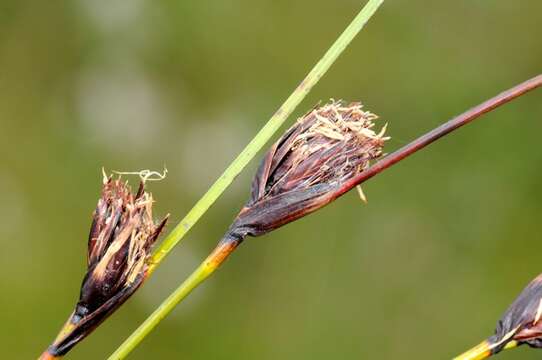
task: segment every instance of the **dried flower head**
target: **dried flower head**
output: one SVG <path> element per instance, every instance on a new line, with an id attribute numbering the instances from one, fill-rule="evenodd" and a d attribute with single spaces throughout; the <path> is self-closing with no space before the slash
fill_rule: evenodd
<path id="1" fill-rule="evenodd" d="M 455 358 L 455 360 L 470 360 L 483 359 L 499 353 L 504 349 L 513 348 L 520 345 L 526 344 L 534 348 L 542 348 L 542 273 L 528 284 L 516 299 L 509 307 L 498 322 L 494 335 L 466 352 Z"/>
<path id="2" fill-rule="evenodd" d="M 94 213 L 88 241 L 87 272 L 82 283 L 79 300 L 72 315 L 55 341 L 44 355 L 53 356 L 62 356 L 87 335 L 135 292 L 145 278 L 148 266 L 147 262 L 151 248 L 165 225 L 167 217 L 158 223 L 154 222 L 152 214 L 153 199 L 151 195 L 144 190 L 144 185 L 142 181 L 136 194 L 132 193 L 130 187 L 120 179 L 104 176 L 102 193 Z"/>
<path id="3" fill-rule="evenodd" d="M 496 328 L 495 333 L 489 340 L 489 344 L 494 344 L 491 352 L 496 353 L 502 350 L 508 342 L 515 341 L 518 345 L 525 344 L 535 348 L 542 348 L 542 273 L 530 282 L 506 311 L 499 321 Z"/>
<path id="4" fill-rule="evenodd" d="M 385 126 L 377 133 L 373 130 L 377 116 L 371 112 L 363 111 L 360 102 L 347 105 L 333 101 L 325 105 L 314 109 L 302 117 L 273 145 L 264 158 L 252 183 L 252 195 L 232 226 L 230 233 L 239 238 L 249 235 L 258 236 L 310 213 L 322 207 L 333 200 L 343 192 L 345 183 L 370 165 L 370 161 L 381 156 L 384 143 L 388 138 L 384 136 Z"/>

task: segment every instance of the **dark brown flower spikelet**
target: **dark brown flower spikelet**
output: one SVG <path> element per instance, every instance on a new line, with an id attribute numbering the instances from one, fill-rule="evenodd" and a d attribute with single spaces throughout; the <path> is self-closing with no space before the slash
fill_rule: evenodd
<path id="1" fill-rule="evenodd" d="M 496 328 L 495 333 L 489 340 L 493 354 L 500 352 L 505 347 L 508 342 L 514 340 L 521 344 L 526 344 L 535 348 L 542 348 L 542 273 L 530 282 L 506 311 L 499 321 Z"/>
<path id="2" fill-rule="evenodd" d="M 314 109 L 302 117 L 273 145 L 264 158 L 252 183 L 252 195 L 232 226 L 229 233 L 240 239 L 247 235 L 258 236 L 319 209 L 337 197 L 342 185 L 367 168 L 372 160 L 381 156 L 384 143 L 388 138 L 384 137 L 385 127 L 377 134 L 373 129 L 377 116 L 370 112 L 363 111 L 360 102 L 347 105 L 333 101 L 325 105 Z"/>
<path id="3" fill-rule="evenodd" d="M 88 241 L 87 271 L 82 284 L 79 300 L 74 311 L 65 327 L 69 331 L 64 331 L 48 349 L 49 353 L 56 356 L 65 354 L 77 343 L 85 337 L 132 295 L 143 282 L 148 267 L 147 262 L 152 247 L 165 225 L 167 217 L 156 224 L 153 220 L 152 209 L 153 201 L 152 196 L 144 190 L 144 185 L 142 181 L 136 194 L 132 193 L 130 188 L 123 180 L 104 176 L 104 182 L 101 197 L 94 213 Z"/>

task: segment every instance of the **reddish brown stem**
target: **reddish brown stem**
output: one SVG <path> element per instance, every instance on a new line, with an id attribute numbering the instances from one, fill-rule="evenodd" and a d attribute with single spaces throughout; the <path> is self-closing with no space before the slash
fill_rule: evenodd
<path id="1" fill-rule="evenodd" d="M 542 73 L 526 81 L 503 92 L 471 109 L 459 115 L 438 127 L 434 129 L 377 162 L 368 169 L 364 171 L 344 184 L 340 191 L 335 196 L 339 197 L 357 185 L 371 178 L 396 163 L 430 144 L 436 140 L 460 127 L 469 123 L 484 114 L 538 87 L 542 86 Z"/>

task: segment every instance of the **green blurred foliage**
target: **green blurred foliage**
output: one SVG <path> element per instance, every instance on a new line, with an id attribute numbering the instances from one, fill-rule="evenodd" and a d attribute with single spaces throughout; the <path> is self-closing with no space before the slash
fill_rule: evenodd
<path id="1" fill-rule="evenodd" d="M 131 170 L 168 167 L 168 180 L 152 184 L 157 215 L 171 214 L 174 225 L 264 123 L 362 6 L 363 1 L 276 1 L 87 0 L 65 1 L 3 0 L 0 5 L 0 237 L 2 241 L 0 287 L 0 339 L 4 358 L 35 359 L 54 337 L 75 304 L 84 269 L 87 231 L 100 188 L 101 169 Z M 503 107 L 369 181 L 364 187 L 370 203 L 363 206 L 353 192 L 321 211 L 262 238 L 249 239 L 229 261 L 154 331 L 130 357 L 134 359 L 447 359 L 491 334 L 499 316 L 527 282 L 540 272 L 540 240 L 542 152 L 538 147 L 542 130 L 542 94 L 540 90 Z M 296 115 L 331 97 L 362 101 L 389 123 L 390 151 L 456 114 L 541 71 L 542 2 L 538 0 L 449 1 L 389 0 L 304 102 Z M 247 197 L 255 162 L 243 173 L 158 270 L 153 278 L 116 314 L 69 355 L 74 359 L 101 359 L 110 354 L 211 249 Z M 522 348 L 500 356 L 504 359 L 535 359 L 539 352 Z"/>

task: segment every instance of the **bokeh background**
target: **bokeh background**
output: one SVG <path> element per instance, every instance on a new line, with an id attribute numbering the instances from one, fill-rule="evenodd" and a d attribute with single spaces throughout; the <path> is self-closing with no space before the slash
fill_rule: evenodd
<path id="1" fill-rule="evenodd" d="M 0 341 L 3 359 L 35 359 L 54 337 L 75 304 L 85 265 L 86 237 L 100 188 L 101 168 L 130 171 L 169 168 L 167 180 L 149 186 L 157 201 L 156 216 L 171 213 L 171 229 L 273 113 L 363 5 L 364 1 L 264 1 L 106 0 L 39 1 L 3 0 L 0 4 L 0 271 Z M 129 358 L 138 359 L 448 359 L 491 334 L 499 316 L 527 282 L 541 272 L 542 158 L 542 94 L 540 90 L 503 107 L 370 180 L 364 187 L 370 203 L 364 206 L 352 192 L 321 211 L 261 238 L 249 239 L 220 270 L 157 328 Z M 329 97 L 362 101 L 389 124 L 389 152 L 456 114 L 542 71 L 542 4 L 539 0 L 449 1 L 400 0 L 387 2 L 296 112 L 297 116 Z M 257 160 L 246 169 L 141 290 L 122 309 L 69 354 L 69 359 L 105 359 L 208 253 L 246 199 Z M 501 359 L 536 359 L 542 353 L 524 348 L 501 355 Z"/>

